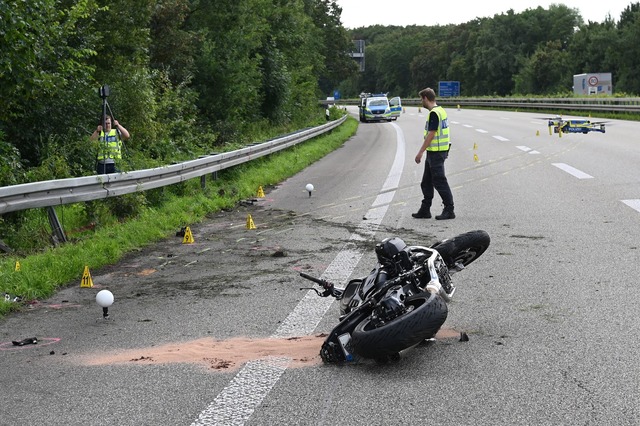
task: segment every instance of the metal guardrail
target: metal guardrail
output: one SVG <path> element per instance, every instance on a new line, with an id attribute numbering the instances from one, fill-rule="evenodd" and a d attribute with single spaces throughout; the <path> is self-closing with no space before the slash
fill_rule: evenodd
<path id="1" fill-rule="evenodd" d="M 459 98 L 438 98 L 438 103 L 445 105 L 454 105 L 480 107 L 501 107 L 521 109 L 536 109 L 569 111 L 573 110 L 599 112 L 621 112 L 636 113 L 640 112 L 640 98 L 603 98 L 593 97 L 591 98 L 523 98 L 501 99 L 481 99 Z M 419 105 L 419 98 L 414 101 Z"/>
<path id="2" fill-rule="evenodd" d="M 640 97 L 608 98 L 594 96 L 582 98 L 475 98 L 453 97 L 438 97 L 438 103 L 444 106 L 457 106 L 497 108 L 535 109 L 558 110 L 570 111 L 574 110 L 598 112 L 617 112 L 640 113 Z M 325 104 L 331 104 L 335 103 L 347 105 L 358 105 L 359 101 L 355 98 L 335 101 L 321 101 Z M 422 101 L 418 98 L 401 99 L 404 106 L 420 106 Z"/>
<path id="3" fill-rule="evenodd" d="M 0 188 L 0 214 L 32 208 L 48 207 L 111 197 L 166 186 L 209 174 L 288 148 L 336 128 L 347 119 L 346 115 L 339 119 L 320 126 L 300 131 L 286 136 L 233 151 L 205 156 L 198 159 L 156 168 L 135 171 L 38 182 L 9 186 Z"/>

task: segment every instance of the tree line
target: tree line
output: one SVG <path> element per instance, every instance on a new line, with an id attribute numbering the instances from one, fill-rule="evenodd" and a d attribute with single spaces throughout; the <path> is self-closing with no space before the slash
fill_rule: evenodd
<path id="1" fill-rule="evenodd" d="M 340 91 L 350 98 L 361 92 L 389 92 L 395 96 L 416 97 L 419 90 L 428 86 L 437 88 L 438 81 L 460 81 L 462 96 L 559 95 L 572 96 L 573 74 L 611 72 L 616 94 L 640 95 L 640 76 L 637 72 L 640 66 L 640 3 L 635 2 L 626 7 L 617 21 L 611 16 L 604 17 L 602 22 L 584 22 L 578 10 L 559 4 L 553 4 L 547 9 L 540 7 L 516 13 L 512 10 L 486 18 L 479 18 L 459 25 L 429 26 L 371 26 L 349 30 L 352 38 L 366 42 L 365 71 L 340 83 Z"/>

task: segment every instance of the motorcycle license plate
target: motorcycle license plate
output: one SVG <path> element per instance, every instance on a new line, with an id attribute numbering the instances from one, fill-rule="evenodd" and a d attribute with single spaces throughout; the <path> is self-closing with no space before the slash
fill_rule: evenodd
<path id="1" fill-rule="evenodd" d="M 353 361 L 353 356 L 350 351 L 350 342 L 351 338 L 349 333 L 346 333 L 339 336 L 338 335 L 338 339 L 342 347 L 345 356 L 345 360 L 348 361 Z"/>

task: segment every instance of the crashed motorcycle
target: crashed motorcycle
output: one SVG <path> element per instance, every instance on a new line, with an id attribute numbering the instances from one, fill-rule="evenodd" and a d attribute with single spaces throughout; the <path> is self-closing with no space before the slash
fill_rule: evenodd
<path id="1" fill-rule="evenodd" d="M 455 290 L 450 276 L 462 270 L 486 251 L 491 239 L 486 231 L 475 230 L 435 243 L 429 247 L 409 246 L 399 237 L 389 237 L 375 245 L 377 264 L 367 277 L 350 280 L 345 288 L 340 288 L 323 279 L 313 277 L 305 273 L 299 273 L 303 277 L 319 285 L 321 289 L 312 288 L 320 297 L 333 297 L 340 302 L 340 322 L 330 333 L 322 345 L 320 356 L 325 363 L 342 363 L 364 358 L 374 359 L 378 362 L 386 362 L 399 359 L 401 351 L 434 337 L 447 318 L 448 310 L 447 303 L 451 301 Z"/>

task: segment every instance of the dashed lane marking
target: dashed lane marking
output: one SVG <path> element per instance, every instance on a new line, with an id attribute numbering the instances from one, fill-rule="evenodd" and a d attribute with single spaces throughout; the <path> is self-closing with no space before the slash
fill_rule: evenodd
<path id="1" fill-rule="evenodd" d="M 639 212 L 640 212 L 640 199 L 628 199 L 626 200 L 621 200 L 623 203 L 635 210 Z"/>
<path id="2" fill-rule="evenodd" d="M 564 163 L 553 163 L 551 164 L 579 179 L 590 179 L 594 177 L 577 169 Z"/>
<path id="3" fill-rule="evenodd" d="M 532 148 L 525 146 L 517 146 L 515 147 L 521 150 L 530 154 L 540 154 L 540 152 L 532 149 Z"/>

